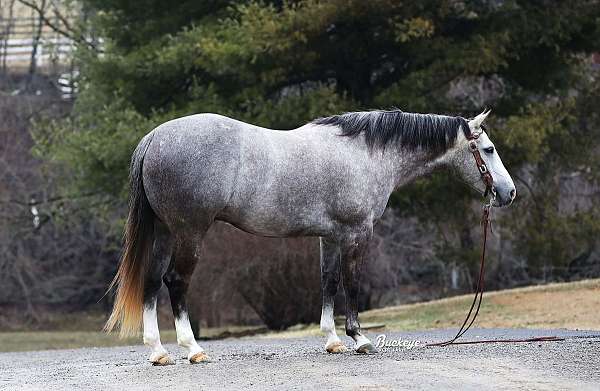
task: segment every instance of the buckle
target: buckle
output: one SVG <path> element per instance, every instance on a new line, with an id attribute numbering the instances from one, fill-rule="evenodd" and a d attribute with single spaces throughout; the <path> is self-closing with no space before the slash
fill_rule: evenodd
<path id="1" fill-rule="evenodd" d="M 470 140 L 474 140 L 478 139 L 482 132 L 477 132 L 473 133 L 473 131 L 468 138 Z"/>

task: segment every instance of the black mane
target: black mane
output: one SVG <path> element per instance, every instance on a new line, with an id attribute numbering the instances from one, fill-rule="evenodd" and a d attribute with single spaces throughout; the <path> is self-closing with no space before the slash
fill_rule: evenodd
<path id="1" fill-rule="evenodd" d="M 390 143 L 397 142 L 402 146 L 412 150 L 419 148 L 436 153 L 444 152 L 456 139 L 458 130 L 461 125 L 466 137 L 471 133 L 465 118 L 430 114 L 405 113 L 400 110 L 393 110 L 387 111 L 377 110 L 364 112 L 352 112 L 315 119 L 312 123 L 322 125 L 340 126 L 343 136 L 355 137 L 364 133 L 366 142 L 370 147 L 377 146 L 384 148 Z"/>

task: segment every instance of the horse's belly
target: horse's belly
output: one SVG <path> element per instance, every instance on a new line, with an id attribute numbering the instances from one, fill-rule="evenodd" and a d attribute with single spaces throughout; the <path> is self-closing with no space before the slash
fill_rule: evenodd
<path id="1" fill-rule="evenodd" d="M 326 236 L 331 230 L 333 224 L 324 211 L 319 210 L 316 208 L 309 212 L 283 208 L 279 205 L 275 206 L 262 205 L 260 206 L 248 206 L 239 209 L 228 207 L 217 215 L 217 220 L 224 221 L 246 232 L 267 237 L 317 236 Z"/>

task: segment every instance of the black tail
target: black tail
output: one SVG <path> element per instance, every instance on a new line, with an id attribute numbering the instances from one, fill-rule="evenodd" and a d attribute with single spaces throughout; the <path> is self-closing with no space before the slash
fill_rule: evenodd
<path id="1" fill-rule="evenodd" d="M 143 161 L 149 145 L 153 138 L 153 132 L 149 132 L 139 143 L 132 156 L 130 171 L 130 182 L 129 211 L 124 234 L 124 246 L 118 270 L 108 289 L 110 290 L 117 285 L 117 291 L 113 309 L 109 319 L 105 325 L 104 330 L 110 332 L 118 325 L 120 325 L 120 336 L 134 335 L 139 329 L 142 319 L 144 283 L 144 278 L 149 261 L 153 241 L 154 221 L 154 213 L 150 206 L 143 187 L 142 172 Z"/>

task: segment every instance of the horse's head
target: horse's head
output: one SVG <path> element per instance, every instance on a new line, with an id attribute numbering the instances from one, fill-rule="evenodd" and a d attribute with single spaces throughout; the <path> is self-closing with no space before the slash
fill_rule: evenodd
<path id="1" fill-rule="evenodd" d="M 471 186 L 483 193 L 486 191 L 486 175 L 491 179 L 490 190 L 493 194 L 494 198 L 493 206 L 505 206 L 510 205 L 516 196 L 516 188 L 510 175 L 503 164 L 498 152 L 486 132 L 483 123 L 489 113 L 489 111 L 480 114 L 474 118 L 468 121 L 471 136 L 467 136 L 464 131 L 459 133 L 455 147 L 454 161 L 453 164 L 465 181 Z M 477 154 L 481 157 L 482 164 L 478 160 Z M 486 170 L 490 175 L 483 174 Z"/>

